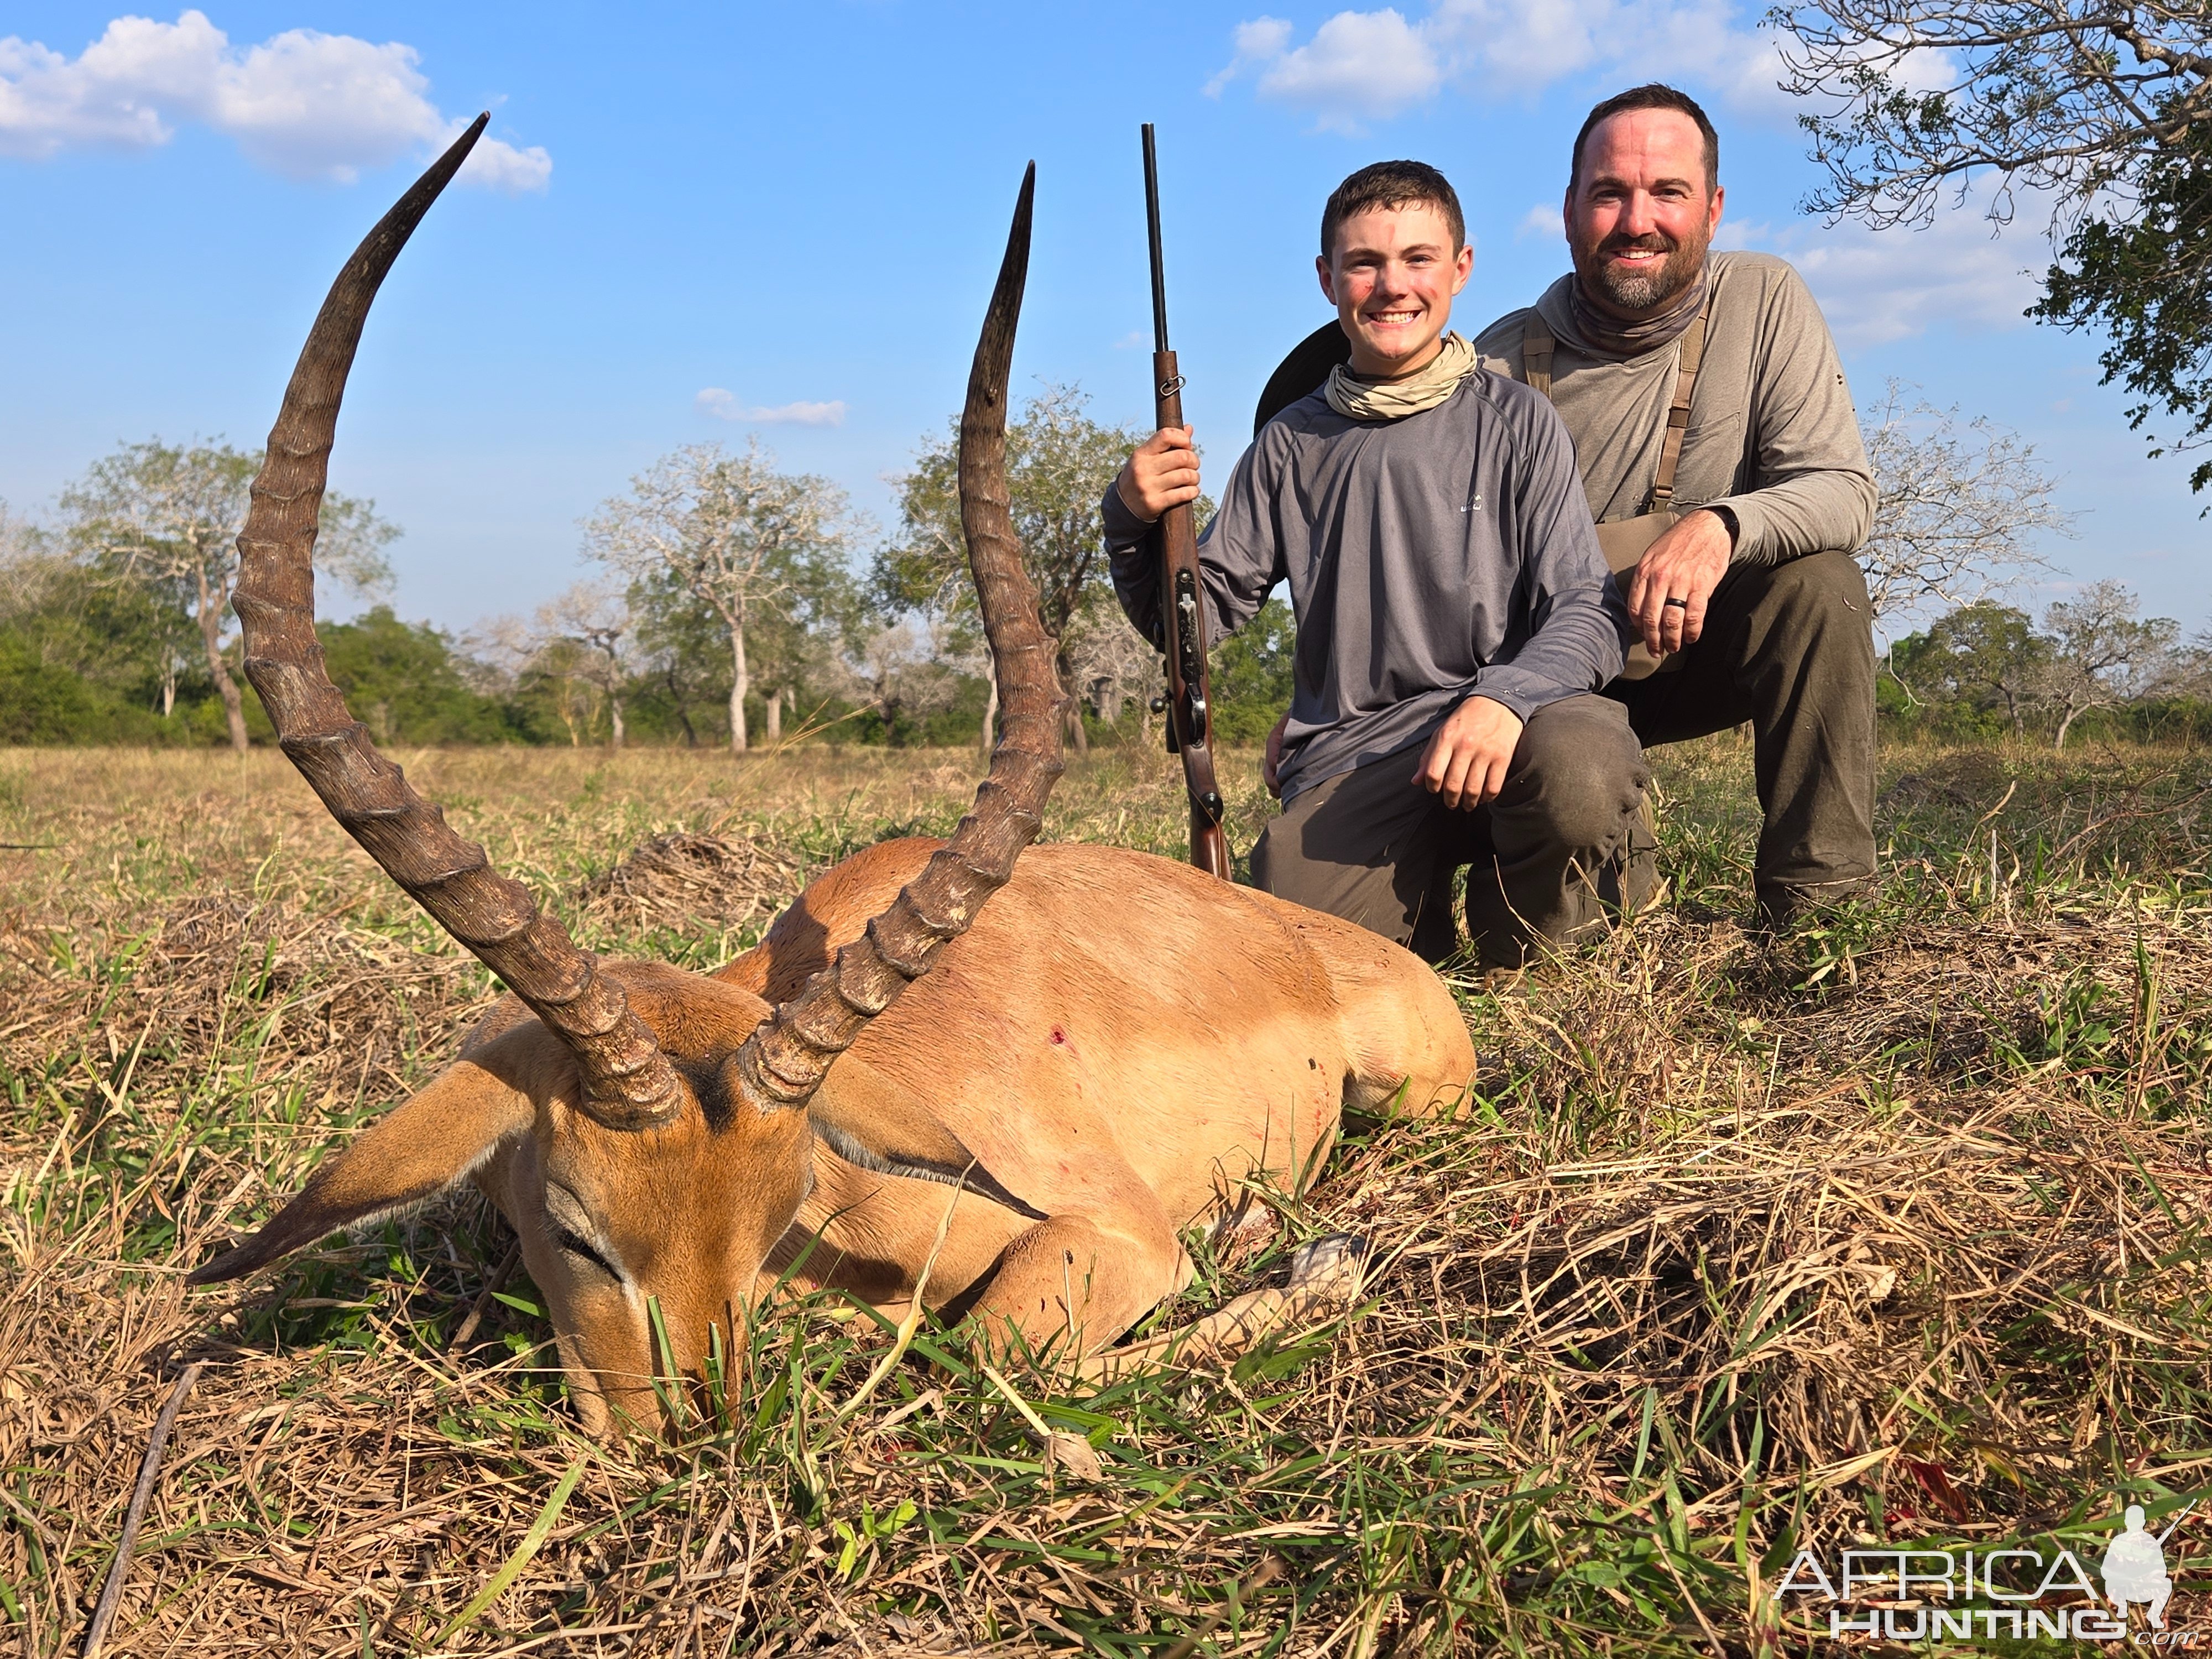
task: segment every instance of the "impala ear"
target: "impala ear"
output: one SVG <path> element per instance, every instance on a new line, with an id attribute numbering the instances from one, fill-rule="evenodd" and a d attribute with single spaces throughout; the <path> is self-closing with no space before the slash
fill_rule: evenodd
<path id="1" fill-rule="evenodd" d="M 816 1135 L 844 1161 L 873 1172 L 963 1186 L 1032 1219 L 1045 1220 L 1046 1215 L 1006 1188 L 938 1118 L 918 1093 L 849 1051 L 839 1058 L 805 1109 Z"/>
<path id="2" fill-rule="evenodd" d="M 241 1278 L 342 1227 L 428 1198 L 470 1174 L 505 1140 L 530 1128 L 535 1109 L 525 1077 L 550 1037 L 535 1024 L 501 1037 L 455 1064 L 317 1170 L 301 1193 L 246 1242 L 191 1273 L 185 1282 L 198 1285 Z"/>

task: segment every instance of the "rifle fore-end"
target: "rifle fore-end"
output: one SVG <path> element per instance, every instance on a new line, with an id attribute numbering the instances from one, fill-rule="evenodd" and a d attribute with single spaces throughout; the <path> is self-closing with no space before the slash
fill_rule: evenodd
<path id="1" fill-rule="evenodd" d="M 1188 571 L 1195 583 L 1199 574 L 1194 507 L 1188 503 L 1167 508 L 1158 523 L 1162 559 L 1162 605 L 1170 614 L 1163 620 L 1167 631 L 1170 682 L 1181 678 L 1181 654 L 1175 649 L 1176 624 L 1173 616 L 1175 580 L 1177 572 Z M 1163 350 L 1153 353 L 1156 425 L 1159 429 L 1181 428 L 1184 424 L 1181 399 L 1182 380 L 1175 351 Z"/>
<path id="2" fill-rule="evenodd" d="M 1231 876 L 1231 855 L 1222 822 L 1224 813 L 1213 766 L 1203 590 L 1197 547 L 1194 509 L 1184 503 L 1164 512 L 1158 525 L 1161 604 L 1169 714 L 1166 735 L 1169 750 L 1182 758 L 1191 811 L 1191 855 L 1194 865 L 1226 880 Z M 1182 428 L 1181 380 L 1174 351 L 1154 353 L 1156 424 L 1160 428 Z"/>

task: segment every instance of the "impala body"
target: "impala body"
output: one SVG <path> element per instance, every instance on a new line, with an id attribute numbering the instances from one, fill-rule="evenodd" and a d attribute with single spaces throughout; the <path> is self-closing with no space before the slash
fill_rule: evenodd
<path id="1" fill-rule="evenodd" d="M 1072 844 L 1023 851 L 1060 766 L 1058 686 L 1006 506 L 1005 395 L 1028 240 L 1028 181 L 978 349 L 961 433 L 963 519 L 1005 704 L 1006 733 L 973 811 L 948 842 L 890 842 L 851 858 L 812 883 L 759 947 L 712 975 L 594 959 L 454 833 L 376 751 L 325 677 L 313 633 L 311 548 L 340 393 L 376 285 L 482 127 L 480 120 L 370 234 L 333 288 L 286 394 L 246 532 L 238 598 L 250 672 L 289 754 L 344 826 L 418 902 L 512 987 L 443 1073 L 336 1157 L 253 1238 L 193 1275 L 198 1282 L 242 1276 L 324 1235 L 474 1177 L 512 1224 L 548 1307 L 579 1407 L 595 1431 L 649 1420 L 666 1364 L 694 1375 L 778 1277 L 846 1290 L 893 1314 L 924 1304 L 976 1316 L 994 1346 L 1072 1358 L 1097 1353 L 1190 1276 L 1179 1231 L 1223 1216 L 1253 1178 L 1295 1188 L 1320 1165 L 1346 1107 L 1421 1110 L 1456 1097 L 1474 1060 L 1451 998 L 1417 957 L 1352 926 L 1144 854 Z M 648 1308 L 657 1304 L 669 1352 L 657 1355 Z"/>

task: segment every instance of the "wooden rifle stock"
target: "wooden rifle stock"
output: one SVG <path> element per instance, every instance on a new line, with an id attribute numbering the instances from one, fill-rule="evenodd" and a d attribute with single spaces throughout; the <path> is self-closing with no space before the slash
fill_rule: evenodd
<path id="1" fill-rule="evenodd" d="M 1182 760 L 1190 812 L 1190 858 L 1193 865 L 1225 880 L 1231 877 L 1231 859 L 1212 756 L 1206 621 L 1193 507 L 1187 503 L 1168 509 L 1155 529 L 1160 559 L 1159 598 L 1166 661 L 1167 746 Z M 1169 347 L 1153 127 L 1149 122 L 1141 127 L 1156 342 L 1152 361 L 1156 428 L 1179 428 L 1184 425 L 1176 356 Z"/>

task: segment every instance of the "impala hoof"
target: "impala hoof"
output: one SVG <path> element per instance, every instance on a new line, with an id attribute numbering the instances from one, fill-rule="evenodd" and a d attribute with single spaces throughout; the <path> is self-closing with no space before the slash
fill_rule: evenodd
<path id="1" fill-rule="evenodd" d="M 1350 1234 L 1337 1234 L 1314 1240 L 1301 1247 L 1291 1258 L 1285 1288 L 1304 1305 L 1315 1306 L 1334 1299 L 1347 1304 L 1357 1297 L 1364 1284 L 1370 1246 L 1363 1237 Z"/>

